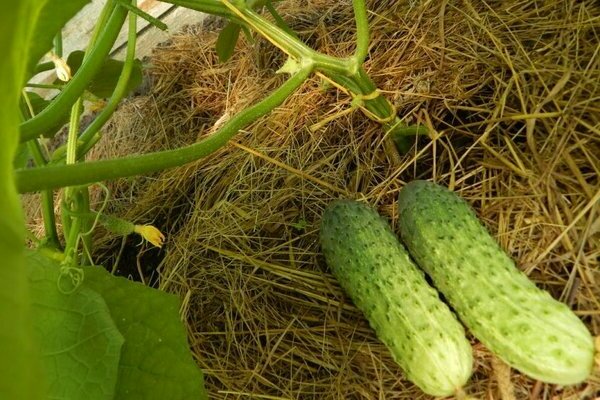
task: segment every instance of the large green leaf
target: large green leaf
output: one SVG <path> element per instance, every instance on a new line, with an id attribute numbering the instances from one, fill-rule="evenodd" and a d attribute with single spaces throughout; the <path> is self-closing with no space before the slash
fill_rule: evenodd
<path id="1" fill-rule="evenodd" d="M 186 334 L 179 318 L 179 301 L 177 297 L 122 278 L 112 276 L 102 268 L 86 267 L 85 272 L 85 285 L 97 291 L 103 295 L 114 320 L 126 340 L 122 350 L 121 361 L 115 399 L 132 400 L 160 400 L 167 399 L 172 400 L 207 399 L 202 374 L 193 360 L 187 343 Z"/>
<path id="2" fill-rule="evenodd" d="M 107 98 L 111 96 L 115 88 L 122 71 L 124 62 L 112 59 L 107 59 L 99 71 L 94 77 L 87 89 L 91 93 L 100 98 Z M 129 93 L 140 85 L 143 79 L 142 69 L 142 65 L 139 60 L 135 60 L 128 83 L 127 88 L 125 93 Z M 67 63 L 70 67 L 73 74 L 77 72 L 83 61 L 84 51 L 74 51 L 68 55 Z"/>
<path id="3" fill-rule="evenodd" d="M 35 330 L 38 336 L 41 347 L 43 365 L 48 385 L 48 397 L 52 399 L 65 399 L 108 400 L 113 399 L 119 366 L 120 352 L 124 340 L 112 319 L 108 308 L 102 296 L 85 285 L 74 288 L 70 276 L 66 275 L 61 276 L 60 265 L 56 262 L 37 253 L 30 253 L 27 258 Z"/>
<path id="4" fill-rule="evenodd" d="M 3 2 L 0 14 L 0 54 L 2 58 L 0 65 L 0 211 L 0 304 L 0 320 L 3 326 L 0 330 L 0 399 L 22 399 L 35 400 L 44 398 L 44 386 L 32 326 L 23 245 L 25 237 L 24 221 L 14 183 L 13 164 L 18 138 L 20 84 L 25 80 L 25 69 L 32 29 L 43 5 L 43 0 L 21 0 L 15 1 Z"/>
<path id="5" fill-rule="evenodd" d="M 91 0 L 46 0 L 43 8 L 35 26 L 33 39 L 30 43 L 29 62 L 27 66 L 27 73 L 31 73 L 42 56 L 52 49 L 53 39 L 66 23 L 84 6 Z"/>

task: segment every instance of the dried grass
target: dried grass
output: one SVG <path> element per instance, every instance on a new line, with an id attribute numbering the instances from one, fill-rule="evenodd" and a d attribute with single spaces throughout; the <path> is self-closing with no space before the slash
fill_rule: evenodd
<path id="1" fill-rule="evenodd" d="M 384 155 L 380 128 L 357 111 L 337 118 L 314 133 L 307 128 L 351 106 L 349 97 L 313 78 L 285 104 L 238 135 L 231 144 L 200 162 L 150 177 L 114 182 L 111 209 L 135 221 L 156 221 L 169 235 L 166 255 L 160 267 L 160 288 L 181 296 L 191 344 L 213 399 L 429 399 L 410 384 L 354 306 L 342 293 L 319 256 L 318 227 L 322 210 L 333 198 L 348 197 L 364 199 L 395 221 L 394 198 L 406 181 L 428 178 L 450 187 L 468 200 L 517 263 L 536 283 L 570 305 L 596 335 L 600 333 L 600 5 L 593 0 L 541 1 L 370 1 L 372 29 L 371 56 L 366 67 L 408 122 L 425 124 L 432 138 L 422 138 L 397 167 L 389 164 Z M 207 26 L 175 35 L 171 42 L 157 49 L 152 60 L 153 87 L 148 95 L 131 100 L 116 116 L 95 156 L 106 157 L 178 146 L 209 134 L 213 123 L 253 102 L 282 81 L 273 74 L 284 58 L 266 43 L 241 43 L 232 61 L 220 65 L 213 49 L 217 35 Z M 315 0 L 283 2 L 283 13 L 309 44 L 331 54 L 351 54 L 354 31 L 350 1 Z M 466 392 L 479 399 L 501 399 L 501 392 L 513 392 L 515 399 L 591 399 L 600 389 L 598 374 L 582 385 L 566 388 L 540 384 L 514 371 L 495 373 L 490 352 L 474 340 L 476 370 Z M 104 236 L 104 248 L 113 249 L 120 246 Z"/>

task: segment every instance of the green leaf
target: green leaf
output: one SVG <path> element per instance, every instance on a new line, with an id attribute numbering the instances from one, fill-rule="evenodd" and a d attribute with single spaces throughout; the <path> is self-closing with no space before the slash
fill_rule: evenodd
<path id="1" fill-rule="evenodd" d="M 32 324 L 24 254 L 25 229 L 23 217 L 15 186 L 13 171 L 13 163 L 19 135 L 19 99 L 25 76 L 26 63 L 32 30 L 44 1 L 28 0 L 3 2 L 0 14 L 0 53 L 2 57 L 0 64 L 0 208 L 0 254 L 0 319 L 3 327 L 0 331 L 0 398 L 5 399 L 30 399 L 35 400 L 44 398 L 44 384 Z"/>
<path id="2" fill-rule="evenodd" d="M 90 92 L 98 98 L 107 98 L 111 96 L 115 88 L 124 65 L 122 61 L 112 59 L 108 59 L 94 77 L 87 89 Z M 131 74 L 127 85 L 126 94 L 138 87 L 142 82 L 143 77 L 142 72 L 142 64 L 140 60 L 135 60 Z M 84 55 L 84 51 L 75 51 L 68 55 L 67 63 L 71 68 L 72 74 L 75 74 L 80 67 L 82 63 Z"/>
<path id="3" fill-rule="evenodd" d="M 233 22 L 229 22 L 223 29 L 219 34 L 216 44 L 216 51 L 220 61 L 224 62 L 230 59 L 235 49 L 235 46 L 238 40 L 241 27 L 240 25 Z"/>
<path id="4" fill-rule="evenodd" d="M 28 76 L 34 70 L 37 63 L 46 53 L 52 49 L 54 37 L 71 18 L 91 0 L 45 0 L 45 4 L 35 25 L 33 39 L 30 43 L 29 61 L 27 67 Z"/>
<path id="5" fill-rule="evenodd" d="M 30 112 L 33 111 L 34 115 L 36 115 L 44 109 L 51 102 L 45 99 L 35 92 L 27 91 L 26 94 L 28 98 L 29 103 L 32 109 L 30 110 L 26 100 L 21 95 L 21 109 L 24 115 L 30 115 Z"/>
<path id="6" fill-rule="evenodd" d="M 32 252 L 27 255 L 34 325 L 41 346 L 42 360 L 48 383 L 48 397 L 54 399 L 64 399 L 109 400 L 113 398 L 119 366 L 120 353 L 124 340 L 112 319 L 108 308 L 102 296 L 85 285 L 74 288 L 70 276 L 61 274 L 60 264 L 38 253 Z"/>
<path id="7" fill-rule="evenodd" d="M 52 100 L 46 100 L 34 92 L 30 91 L 26 92 L 30 102 L 32 110 L 30 110 L 25 99 L 22 95 L 20 105 L 22 114 L 26 116 L 31 115 L 31 111 L 33 111 L 34 115 L 38 115 L 41 112 L 50 104 Z M 69 121 L 70 114 L 67 112 L 61 118 L 58 126 L 62 126 Z M 51 138 L 51 135 L 46 136 Z M 17 168 L 16 165 L 15 163 L 15 168 Z"/>
<path id="8" fill-rule="evenodd" d="M 17 169 L 24 168 L 28 165 L 29 161 L 33 158 L 26 143 L 21 143 L 18 147 L 14 157 L 13 168 Z"/>
<path id="9" fill-rule="evenodd" d="M 84 284 L 102 294 L 120 331 L 126 339 L 122 350 L 121 361 L 115 399 L 132 400 L 164 400 L 207 399 L 202 374 L 193 360 L 187 342 L 185 330 L 179 316 L 180 301 L 177 297 L 110 274 L 101 267 L 86 267 Z"/>
<path id="10" fill-rule="evenodd" d="M 280 15 L 275 8 L 272 3 L 272 1 L 267 0 L 265 4 L 266 7 L 269 12 L 273 17 L 275 21 L 277 26 L 293 37 L 299 40 L 299 38 L 296 33 L 296 32 L 291 29 Z"/>

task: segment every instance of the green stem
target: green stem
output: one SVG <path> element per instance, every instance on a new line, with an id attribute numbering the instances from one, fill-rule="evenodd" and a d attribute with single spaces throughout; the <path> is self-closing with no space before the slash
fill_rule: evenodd
<path id="1" fill-rule="evenodd" d="M 56 219 L 54 209 L 54 195 L 53 190 L 49 189 L 41 192 L 41 206 L 44 225 L 45 231 L 45 241 L 48 245 L 57 249 L 60 249 L 60 242 L 58 237 L 58 233 L 56 229 Z"/>
<path id="2" fill-rule="evenodd" d="M 166 2 L 198 11 L 210 14 L 222 16 L 252 28 L 284 52 L 297 60 L 309 60 L 314 63 L 316 69 L 329 71 L 333 73 L 344 74 L 350 74 L 355 69 L 353 60 L 348 60 L 340 59 L 322 54 L 315 51 L 300 41 L 294 34 L 288 33 L 286 29 L 273 24 L 265 19 L 251 8 L 244 3 L 235 1 L 195 0 L 166 0 Z"/>
<path id="3" fill-rule="evenodd" d="M 165 2 L 186 8 L 205 13 L 219 16 L 230 19 L 237 19 L 230 11 L 227 7 L 217 0 L 166 0 Z"/>
<path id="4" fill-rule="evenodd" d="M 247 23 L 252 28 L 263 36 L 276 46 L 289 55 L 299 60 L 305 58 L 309 58 L 315 52 L 306 45 L 279 27 L 266 20 L 259 14 L 247 6 L 239 7 L 230 3 L 225 3 L 231 10 L 233 14 Z"/>
<path id="5" fill-rule="evenodd" d="M 33 158 L 33 160 L 36 166 L 42 166 L 46 164 L 46 161 L 42 151 L 37 140 L 35 141 L 31 141 L 27 143 L 27 147 Z"/>
<path id="6" fill-rule="evenodd" d="M 64 191 L 62 197 L 62 209 L 61 218 L 63 225 L 64 236 L 68 238 L 66 250 L 70 250 L 73 243 L 68 241 L 72 239 L 73 234 L 72 229 L 77 229 L 77 235 L 81 227 L 81 223 L 75 224 L 71 217 L 65 210 L 79 210 L 79 194 L 80 188 L 76 187 L 67 187 Z M 81 113 L 82 104 L 82 100 L 80 97 L 71 108 L 71 112 L 67 142 L 66 146 L 66 163 L 70 165 L 74 165 L 77 158 L 77 137 Z"/>
<path id="7" fill-rule="evenodd" d="M 83 143 L 84 149 L 80 156 L 86 154 L 90 148 L 86 145 L 96 138 L 96 135 L 113 114 L 119 103 L 126 93 L 128 84 L 134 64 L 135 60 L 136 34 L 137 34 L 136 21 L 136 15 L 130 14 L 129 18 L 128 35 L 128 39 L 126 55 L 121 73 L 114 90 L 104 109 L 101 112 L 79 137 L 79 141 Z"/>
<path id="8" fill-rule="evenodd" d="M 354 58 L 357 65 L 362 65 L 368 54 L 370 39 L 366 5 L 365 4 L 365 0 L 353 0 L 353 6 L 357 31 L 357 43 Z"/>
<path id="9" fill-rule="evenodd" d="M 250 27 L 263 36 L 273 44 L 290 56 L 299 61 L 306 60 L 314 63 L 315 69 L 343 75 L 350 75 L 354 73 L 355 68 L 355 64 L 352 60 L 346 59 L 341 59 L 322 54 L 312 49 L 278 26 L 273 24 L 265 19 L 254 10 L 246 6 L 234 5 L 228 2 L 224 2 L 233 12 Z"/>
<path id="10" fill-rule="evenodd" d="M 28 83 L 24 86 L 32 88 L 52 89 L 58 90 L 62 90 L 65 86 L 64 84 L 44 84 L 32 83 Z M 54 63 L 53 66 L 54 68 Z"/>
<path id="11" fill-rule="evenodd" d="M 73 209 L 79 212 L 84 212 L 89 211 L 89 191 L 86 185 L 82 187 L 67 187 L 63 194 L 63 209 L 62 217 L 65 234 L 68 238 L 66 248 L 67 255 L 72 258 L 75 264 L 78 242 L 76 238 L 81 234 L 91 230 L 92 222 L 75 217 L 74 219 L 70 214 Z M 83 102 L 83 98 L 79 97 L 72 106 L 70 118 L 68 136 L 66 146 L 66 165 L 74 165 L 78 160 L 78 148 L 80 144 L 78 138 Z M 94 50 L 97 43 L 102 42 L 102 34 L 104 25 L 111 23 L 108 18 L 121 8 L 116 5 L 115 0 L 109 0 L 105 5 L 100 15 L 85 52 L 83 61 L 84 63 L 91 58 Z M 91 235 L 83 235 L 82 239 L 84 247 L 91 255 L 92 249 L 92 239 Z M 85 250 L 82 254 L 82 263 L 85 263 Z M 125 15 L 129 14 L 125 11 Z M 88 49 L 92 49 L 91 53 Z"/>
<path id="12" fill-rule="evenodd" d="M 60 248 L 60 243 L 58 238 L 58 234 L 56 230 L 56 225 L 54 209 L 54 199 L 52 190 L 43 190 L 41 193 L 41 208 L 45 232 L 45 243 L 55 248 Z M 27 143 L 28 148 L 33 157 L 35 165 L 41 167 L 47 163 L 39 144 L 38 140 L 32 140 Z"/>
<path id="13" fill-rule="evenodd" d="M 165 31 L 169 28 L 165 23 L 149 14 L 145 12 L 136 6 L 131 4 L 130 0 L 118 0 L 119 4 L 124 7 L 133 14 L 138 16 L 143 19 L 144 19 L 152 25 L 156 27 L 161 30 Z"/>
<path id="14" fill-rule="evenodd" d="M 295 36 L 282 27 L 272 24 L 251 8 L 247 1 L 241 0 L 221 0 L 220 5 L 214 0 L 166 0 L 167 2 L 213 14 L 222 15 L 230 19 L 234 16 L 268 40 L 287 54 L 301 63 L 307 61 L 314 63 L 315 69 L 321 72 L 325 75 L 350 91 L 354 97 L 366 96 L 361 101 L 368 114 L 382 124 L 387 134 L 395 136 L 395 140 L 402 152 L 406 150 L 412 145 L 412 140 L 406 136 L 408 131 L 398 128 L 404 127 L 395 113 L 395 109 L 385 97 L 377 94 L 375 85 L 361 66 L 368 55 L 370 37 L 366 4 L 364 0 L 353 0 L 353 5 L 357 30 L 357 43 L 355 53 L 352 58 L 346 59 L 335 58 L 315 51 L 303 43 Z M 223 8 L 227 9 L 226 13 Z"/>
<path id="15" fill-rule="evenodd" d="M 97 132 L 95 134 L 90 137 L 84 142 L 82 142 L 81 146 L 78 146 L 78 161 L 82 161 L 83 159 L 88 153 L 98 142 L 102 137 L 101 133 Z"/>
<path id="16" fill-rule="evenodd" d="M 129 13 L 128 20 L 128 38 L 126 58 L 116 86 L 107 105 L 101 113 L 79 138 L 79 140 L 76 135 L 74 141 L 75 154 L 81 141 L 84 146 L 92 142 L 96 142 L 91 140 L 99 130 L 110 117 L 116 108 L 119 102 L 125 94 L 135 59 L 135 53 L 137 29 L 137 15 L 133 13 Z M 93 220 L 84 220 L 81 221 L 82 240 L 83 244 L 82 258 L 81 263 L 85 264 L 87 255 L 93 253 L 93 240 L 91 232 L 93 225 Z M 85 212 L 90 212 L 89 188 L 86 186 L 79 188 L 79 195 L 78 210 Z M 84 159 L 86 153 L 76 154 L 74 160 Z M 69 154 L 67 151 L 67 164 L 69 159 Z"/>
<path id="17" fill-rule="evenodd" d="M 366 5 L 364 0 L 353 0 L 353 4 L 357 29 L 357 44 L 354 56 L 350 59 L 341 59 L 322 54 L 312 49 L 303 43 L 295 36 L 282 27 L 273 24 L 265 19 L 243 1 L 231 0 L 223 0 L 222 2 L 232 15 L 237 17 L 291 57 L 301 62 L 308 60 L 314 63 L 315 68 L 347 89 L 355 96 L 368 96 L 376 93 L 377 88 L 361 66 L 368 54 L 369 42 L 369 31 Z M 399 124 L 394 108 L 389 101 L 380 95 L 373 97 L 367 97 L 363 102 L 366 109 L 382 123 L 387 130 L 391 129 Z M 200 4 L 206 7 L 206 1 L 190 1 L 185 5 L 198 8 Z"/>
<path id="18" fill-rule="evenodd" d="M 93 239 L 91 231 L 93 226 L 94 221 L 85 219 L 81 221 L 81 226 L 80 230 L 82 233 L 82 240 L 84 248 L 84 251 L 82 251 L 82 264 L 85 264 L 88 260 L 86 256 L 93 253 Z M 84 186 L 79 189 L 80 196 L 78 204 L 78 210 L 81 212 L 89 212 L 90 210 L 89 190 L 87 186 Z"/>
<path id="19" fill-rule="evenodd" d="M 97 43 L 104 28 L 109 23 L 109 19 L 114 11 L 118 6 L 115 0 L 107 0 L 104 6 L 101 11 L 91 36 L 86 51 L 86 57 L 89 52 L 88 48 L 89 49 Z"/>
<path id="20" fill-rule="evenodd" d="M 43 190 L 41 193 L 41 208 L 44 226 L 45 238 L 45 244 L 53 247 L 59 249 L 60 245 L 56 228 L 56 223 L 54 209 L 54 196 L 52 190 Z M 35 165 L 39 167 L 46 165 L 47 161 L 43 151 L 37 139 L 28 142 L 27 147 L 33 158 Z M 28 108 L 27 109 L 27 115 L 30 117 L 34 115 L 33 109 L 26 92 L 24 92 L 23 95 Z M 22 119 L 25 119 L 25 113 L 21 114 Z"/>
<path id="21" fill-rule="evenodd" d="M 59 31 L 54 38 L 53 42 L 54 52 L 58 57 L 62 57 L 63 55 L 63 46 L 62 33 L 63 32 Z"/>
<path id="22" fill-rule="evenodd" d="M 165 169 L 180 166 L 206 156 L 212 153 L 224 145 L 243 128 L 269 112 L 282 103 L 305 81 L 314 69 L 314 64 L 308 63 L 275 91 L 255 105 L 244 110 L 234 116 L 216 132 L 205 139 L 195 144 L 177 149 L 120 158 L 73 165 L 57 165 L 16 171 L 16 183 L 18 191 L 22 193 L 74 185 L 89 184 L 94 182 L 155 172 Z"/>
<path id="23" fill-rule="evenodd" d="M 394 112 L 394 109 L 388 100 L 383 96 L 380 95 L 372 99 L 365 100 L 365 107 L 374 114 L 383 119 L 391 119 Z M 366 72 L 364 68 L 360 67 L 355 77 L 355 81 L 360 87 L 362 94 L 367 95 L 373 93 L 377 90 L 377 87 Z"/>
<path id="24" fill-rule="evenodd" d="M 413 130 L 407 130 L 403 128 L 407 127 L 402 123 L 400 119 L 396 114 L 396 110 L 385 96 L 380 95 L 372 99 L 364 100 L 364 106 L 372 113 L 383 120 L 382 124 L 388 137 L 392 138 L 395 143 L 397 148 L 401 154 L 406 153 L 412 146 L 414 142 L 412 135 Z M 358 73 L 357 82 L 361 87 L 365 94 L 376 90 L 376 86 L 372 81 L 364 69 L 361 67 Z"/>
<path id="25" fill-rule="evenodd" d="M 83 93 L 89 83 L 102 66 L 114 43 L 124 22 L 127 12 L 125 8 L 113 5 L 114 9 L 108 21 L 104 26 L 104 29 L 100 35 L 96 44 L 84 61 L 82 65 L 73 78 L 64 88 L 62 91 L 44 110 L 34 117 L 22 123 L 20 127 L 21 132 L 20 141 L 25 142 L 41 135 L 57 127 L 62 121 L 65 115 L 65 111 L 71 107 Z"/>
<path id="26" fill-rule="evenodd" d="M 352 76 L 346 76 L 334 74 L 326 74 L 328 77 L 347 89 L 355 96 L 370 96 L 376 93 L 377 87 L 361 66 L 356 74 Z M 392 116 L 394 113 L 394 109 L 387 99 L 384 96 L 378 95 L 374 97 L 362 100 L 363 105 L 368 111 L 381 120 L 392 120 Z"/>
<path id="27" fill-rule="evenodd" d="M 78 242 L 79 234 L 81 230 L 81 218 L 75 217 L 67 216 L 70 222 L 69 230 L 64 232 L 66 236 L 65 255 L 65 261 L 72 266 L 77 266 L 77 258 Z"/>
<path id="28" fill-rule="evenodd" d="M 65 197 L 64 192 L 60 203 L 61 211 L 60 216 L 61 218 L 63 234 L 65 239 L 65 248 L 68 248 L 68 244 L 69 240 L 68 239 L 72 234 L 71 227 L 72 229 L 72 218 L 70 214 L 73 212 L 70 208 L 72 205 L 68 204 Z"/>
<path id="29" fill-rule="evenodd" d="M 80 125 L 80 119 L 82 111 L 83 102 L 82 98 L 79 98 L 72 107 L 67 140 L 66 163 L 69 164 L 73 164 L 77 161 L 77 157 L 78 133 Z"/>

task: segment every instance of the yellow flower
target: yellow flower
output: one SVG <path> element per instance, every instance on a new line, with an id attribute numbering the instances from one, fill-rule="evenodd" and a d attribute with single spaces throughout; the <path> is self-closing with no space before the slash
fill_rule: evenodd
<path id="1" fill-rule="evenodd" d="M 59 80 L 66 82 L 70 80 L 72 76 L 71 70 L 69 66 L 63 58 L 59 57 L 55 53 L 50 53 L 50 60 L 54 63 L 57 76 Z"/>
<path id="2" fill-rule="evenodd" d="M 107 102 L 106 101 L 102 99 L 97 99 L 99 100 L 94 100 L 89 104 L 88 109 L 89 111 L 94 112 L 100 111 L 105 107 Z"/>
<path id="3" fill-rule="evenodd" d="M 134 225 L 134 232 L 135 232 L 142 236 L 142 238 L 146 240 L 155 246 L 161 248 L 164 243 L 165 237 L 157 228 L 152 225 Z"/>

